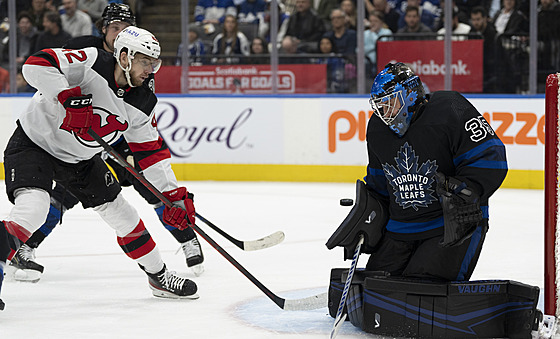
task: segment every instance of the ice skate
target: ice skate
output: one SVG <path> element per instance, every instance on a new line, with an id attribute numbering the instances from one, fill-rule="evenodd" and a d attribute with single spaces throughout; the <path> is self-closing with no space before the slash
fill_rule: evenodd
<path id="1" fill-rule="evenodd" d="M 539 310 L 537 310 L 536 322 L 532 332 L 532 339 L 547 339 L 560 338 L 560 334 L 558 334 L 558 318 L 552 315 L 545 315 Z"/>
<path id="2" fill-rule="evenodd" d="M 195 276 L 199 276 L 204 272 L 204 268 L 203 264 L 204 258 L 202 251 L 201 246 L 196 237 L 186 242 L 181 244 L 181 247 L 185 255 L 186 259 L 187 266 L 191 268 Z"/>
<path id="3" fill-rule="evenodd" d="M 177 276 L 175 272 L 168 270 L 165 266 L 160 272 L 153 274 L 146 272 L 149 278 L 148 280 L 154 296 L 158 297 L 176 299 L 196 299 L 199 297 L 196 293 L 197 289 L 196 283 L 186 278 Z"/>
<path id="4" fill-rule="evenodd" d="M 39 281 L 44 270 L 44 267 L 36 262 L 35 261 L 35 249 L 30 247 L 26 244 L 23 244 L 16 253 L 10 262 L 8 273 L 14 280 L 18 281 L 35 283 Z"/>

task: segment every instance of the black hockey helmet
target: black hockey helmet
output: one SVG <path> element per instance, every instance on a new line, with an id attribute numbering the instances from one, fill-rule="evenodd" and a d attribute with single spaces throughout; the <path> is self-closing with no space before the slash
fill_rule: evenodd
<path id="1" fill-rule="evenodd" d="M 102 17 L 103 22 L 102 24 L 104 28 L 111 23 L 117 21 L 125 22 L 131 24 L 129 25 L 135 26 L 136 24 L 135 16 L 129 6 L 125 4 L 110 3 L 110 4 L 106 6 L 103 12 Z"/>
<path id="2" fill-rule="evenodd" d="M 370 103 L 375 114 L 397 134 L 402 137 L 406 132 L 410 124 L 412 118 L 421 103 L 425 101 L 426 97 L 423 85 L 420 79 L 409 66 L 399 62 L 387 64 L 383 70 L 378 74 L 374 80 L 371 90 L 371 96 Z"/>

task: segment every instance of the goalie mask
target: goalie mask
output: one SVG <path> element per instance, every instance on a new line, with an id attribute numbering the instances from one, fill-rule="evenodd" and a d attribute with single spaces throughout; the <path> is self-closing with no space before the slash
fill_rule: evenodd
<path id="1" fill-rule="evenodd" d="M 425 101 L 425 94 L 423 84 L 417 75 L 413 72 L 411 68 L 402 63 L 389 64 L 375 77 L 371 90 L 371 95 L 370 104 L 375 114 L 394 132 L 401 137 L 406 133 L 414 114 L 422 102 Z"/>
<path id="2" fill-rule="evenodd" d="M 156 73 L 159 69 L 162 62 L 159 58 L 161 49 L 158 41 L 153 34 L 146 30 L 133 26 L 129 26 L 121 31 L 117 36 L 114 43 L 114 55 L 120 68 L 124 71 L 129 86 L 133 87 L 130 78 L 130 70 L 132 66 L 132 61 L 137 53 L 140 53 L 155 59 L 151 63 L 151 67 L 152 73 Z M 120 56 L 122 52 L 127 52 L 128 63 L 126 67 L 123 67 L 120 60 Z"/>

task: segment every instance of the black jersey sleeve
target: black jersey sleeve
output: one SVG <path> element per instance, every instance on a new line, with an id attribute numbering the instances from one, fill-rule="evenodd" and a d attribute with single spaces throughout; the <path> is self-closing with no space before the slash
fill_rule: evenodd
<path id="1" fill-rule="evenodd" d="M 448 92 L 450 97 L 448 103 L 451 110 L 449 116 L 449 137 L 452 150 L 455 173 L 445 173 L 457 178 L 476 190 L 483 200 L 487 199 L 499 188 L 507 173 L 507 167 L 506 150 L 504 145 L 490 125 L 471 103 L 458 92 Z"/>
<path id="2" fill-rule="evenodd" d="M 62 47 L 66 49 L 80 49 L 90 47 L 95 47 L 100 49 L 104 49 L 103 43 L 103 39 L 99 37 L 93 36 L 80 36 L 71 39 L 66 42 Z"/>

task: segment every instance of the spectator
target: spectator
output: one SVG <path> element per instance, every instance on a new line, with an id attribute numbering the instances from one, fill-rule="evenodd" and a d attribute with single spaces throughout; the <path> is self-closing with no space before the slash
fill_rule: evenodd
<path id="1" fill-rule="evenodd" d="M 434 30 L 436 22 L 437 15 L 431 11 L 427 10 L 420 5 L 421 0 L 408 0 L 403 4 L 404 8 L 399 20 L 399 28 L 406 26 L 405 17 L 407 13 L 406 8 L 413 6 L 419 9 L 418 10 L 420 21 L 422 23 L 426 26 L 432 31 Z"/>
<path id="2" fill-rule="evenodd" d="M 218 25 L 224 23 L 226 15 L 233 15 L 235 18 L 237 15 L 237 10 L 232 0 L 198 0 L 194 13 L 196 22 L 203 25 L 207 24 Z"/>
<path id="3" fill-rule="evenodd" d="M 22 10 L 17 17 L 17 47 L 16 58 L 17 66 L 21 67 L 26 60 L 35 50 L 35 46 L 38 34 L 37 28 L 32 23 L 32 18 L 28 12 Z M 9 39 L 4 39 L 3 44 L 5 41 L 5 46 L 3 50 L 3 61 L 9 61 Z"/>
<path id="4" fill-rule="evenodd" d="M 92 35 L 92 20 L 88 15 L 77 8 L 77 0 L 63 0 L 62 3 L 65 13 L 61 15 L 62 28 L 69 33 L 74 37 Z"/>
<path id="5" fill-rule="evenodd" d="M 283 4 L 279 1 L 277 1 L 278 10 L 278 20 L 277 41 L 277 47 L 281 49 L 282 42 L 287 30 L 289 20 L 289 15 L 285 12 Z M 270 24 L 271 20 L 270 13 L 271 13 L 270 9 L 271 1 L 267 1 L 266 9 L 264 14 L 264 18 L 259 24 L 258 32 L 258 36 L 262 37 L 269 43 L 271 42 L 270 33 Z M 272 48 L 270 46 L 268 49 Z"/>
<path id="6" fill-rule="evenodd" d="M 96 22 L 100 19 L 105 8 L 108 4 L 108 0 L 79 0 L 78 5 L 78 9 L 90 16 L 92 22 Z"/>
<path id="7" fill-rule="evenodd" d="M 404 18 L 406 25 L 398 30 L 397 33 L 399 34 L 403 33 L 407 34 L 411 33 L 418 34 L 418 36 L 413 38 L 417 40 L 422 39 L 426 39 L 428 34 L 426 33 L 432 33 L 431 29 L 420 21 L 420 17 L 419 8 L 415 6 L 408 6 L 405 11 L 405 15 Z"/>
<path id="8" fill-rule="evenodd" d="M 543 69 L 552 69 L 556 70 L 560 69 L 560 39 L 559 35 L 560 29 L 560 5 L 557 0 L 541 0 L 538 9 L 538 41 L 539 55 L 538 60 Z"/>
<path id="9" fill-rule="evenodd" d="M 322 21 L 317 14 L 311 7 L 311 0 L 296 0 L 296 13 L 290 16 L 287 31 L 284 40 L 293 38 L 297 39 L 298 51 L 301 52 L 312 52 L 316 50 L 317 44 L 320 38 L 325 32 L 325 27 Z M 287 44 L 294 42 L 287 42 Z"/>
<path id="10" fill-rule="evenodd" d="M 43 22 L 43 18 L 44 14 L 48 11 L 46 0 L 32 0 L 31 7 L 29 11 L 30 17 L 31 15 L 33 25 L 40 31 L 44 30 Z"/>
<path id="11" fill-rule="evenodd" d="M 236 55 L 241 56 L 239 55 L 249 56 L 249 41 L 243 33 L 238 31 L 238 25 L 236 17 L 232 15 L 226 15 L 222 32 L 215 37 L 213 44 L 212 54 L 220 56 L 212 59 L 212 63 L 216 63 L 221 64 L 225 63 L 230 64 L 235 64 L 239 63 L 239 58 L 224 57 L 227 56 Z"/>
<path id="12" fill-rule="evenodd" d="M 452 8 L 453 8 L 452 12 L 454 11 L 458 11 L 458 14 L 459 22 L 467 24 L 471 23 L 470 22 L 470 16 L 469 12 L 465 12 L 461 11 L 457 5 L 455 0 L 452 0 Z M 439 29 L 443 28 L 443 20 L 445 9 L 445 1 L 442 1 L 441 4 L 433 29 L 436 33 Z"/>
<path id="13" fill-rule="evenodd" d="M 483 45 L 483 93 L 496 93 L 497 87 L 496 81 L 497 81 L 495 64 L 496 62 L 496 31 L 493 25 L 489 23 L 486 10 L 481 6 L 476 6 L 471 11 L 471 22 L 472 28 L 471 32 L 481 34 L 484 40 Z"/>
<path id="14" fill-rule="evenodd" d="M 37 38 L 37 39 L 34 51 L 38 51 L 47 48 L 55 48 L 62 47 L 68 40 L 72 38 L 70 34 L 62 29 L 61 19 L 59 13 L 54 11 L 49 11 L 44 14 L 43 19 L 44 32 L 40 33 Z"/>
<path id="15" fill-rule="evenodd" d="M 459 11 L 458 9 L 454 8 L 452 15 L 452 40 L 456 41 L 459 40 L 465 40 L 469 37 L 467 37 L 471 30 L 471 26 L 460 22 L 458 17 Z M 438 40 L 443 40 L 445 33 L 445 28 L 443 27 L 437 31 L 438 36 Z"/>
<path id="16" fill-rule="evenodd" d="M 398 12 L 392 7 L 388 4 L 387 0 L 373 0 L 373 9 L 374 9 L 384 14 L 384 21 L 392 32 L 395 33 L 398 31 L 398 23 L 400 16 Z M 371 10 L 368 11 L 371 12 Z"/>
<path id="17" fill-rule="evenodd" d="M 248 64 L 270 64 L 268 46 L 265 40 L 259 37 L 255 37 L 252 41 L 250 47 L 250 52 L 251 58 L 248 59 Z"/>
<path id="18" fill-rule="evenodd" d="M 385 26 L 383 13 L 379 11 L 375 10 L 369 13 L 369 30 L 364 31 L 364 51 L 366 59 L 366 71 L 369 79 L 377 74 L 376 53 L 376 45 L 380 36 L 385 36 L 392 35 L 392 31 Z M 388 41 L 389 37 L 381 37 L 382 41 Z"/>
<path id="19" fill-rule="evenodd" d="M 353 1 L 351 0 L 342 0 L 340 4 L 340 9 L 346 14 L 345 21 L 346 26 L 350 29 L 355 30 L 357 29 L 357 14 L 356 7 Z M 331 23 L 332 25 L 332 20 Z"/>
<path id="20" fill-rule="evenodd" d="M 264 20 L 264 13 L 266 6 L 265 0 L 246 0 L 239 6 L 238 21 L 240 23 L 258 24 Z"/>
<path id="21" fill-rule="evenodd" d="M 333 9 L 338 8 L 338 0 L 320 0 L 316 10 L 319 17 L 323 20 L 323 23 L 328 31 L 329 30 L 331 29 L 330 24 L 330 13 L 331 13 Z M 370 0 L 366 0 L 364 1 L 368 1 Z"/>
<path id="22" fill-rule="evenodd" d="M 516 0 L 502 0 L 502 9 L 494 15 L 493 21 L 496 31 L 498 35 L 505 34 L 509 35 L 514 34 L 524 33 L 528 32 L 528 21 L 523 13 L 516 9 Z"/>
<path id="23" fill-rule="evenodd" d="M 336 54 L 337 51 L 335 42 L 330 38 L 324 35 L 319 42 L 318 49 L 324 56 L 315 60 L 315 63 L 327 65 L 327 93 L 345 93 L 349 90 L 345 79 L 345 59 Z"/>
<path id="24" fill-rule="evenodd" d="M 341 9 L 334 9 L 331 13 L 331 23 L 332 29 L 324 34 L 323 37 L 326 37 L 333 41 L 336 47 L 336 51 L 341 54 L 347 55 L 356 53 L 357 40 L 356 31 L 352 29 L 347 28 L 346 24 L 345 24 L 347 16 Z"/>
<path id="25" fill-rule="evenodd" d="M 203 43 L 200 39 L 197 30 L 191 27 L 188 32 L 188 41 L 189 39 L 188 51 L 189 61 L 191 65 L 199 65 L 203 63 L 203 57 L 206 53 L 205 48 Z M 178 49 L 176 62 L 175 64 L 179 67 L 182 63 L 183 44 L 179 44 Z"/>

